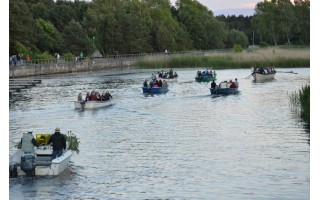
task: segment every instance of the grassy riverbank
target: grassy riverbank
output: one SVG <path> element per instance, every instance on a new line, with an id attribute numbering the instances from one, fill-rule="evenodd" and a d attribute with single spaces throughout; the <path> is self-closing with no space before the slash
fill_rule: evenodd
<path id="1" fill-rule="evenodd" d="M 272 47 L 262 48 L 249 49 L 246 51 L 240 53 L 230 52 L 205 52 L 200 55 L 172 55 L 154 58 L 147 58 L 136 63 L 139 68 L 173 68 L 196 67 L 203 67 L 207 66 L 216 69 L 241 68 L 246 68 L 256 66 L 275 66 L 276 68 L 287 67 L 310 67 L 310 48 L 294 48 Z"/>

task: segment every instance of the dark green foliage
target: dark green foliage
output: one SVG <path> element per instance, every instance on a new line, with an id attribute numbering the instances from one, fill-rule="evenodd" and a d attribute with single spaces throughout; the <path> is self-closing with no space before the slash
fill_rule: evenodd
<path id="1" fill-rule="evenodd" d="M 76 55 L 80 52 L 89 55 L 96 50 L 100 51 L 102 55 L 129 54 L 170 51 L 169 52 L 192 50 L 205 50 L 227 48 L 232 48 L 234 44 L 240 44 L 244 49 L 250 44 L 269 44 L 276 45 L 289 44 L 310 45 L 310 2 L 306 0 L 297 1 L 293 4 L 289 1 L 266 1 L 257 3 L 255 16 L 216 16 L 198 1 L 190 0 L 177 0 L 174 8 L 168 0 L 149 0 L 145 1 L 135 0 L 97 0 L 93 1 L 37 0 L 9 0 L 9 51 L 10 55 L 15 54 L 26 54 L 33 55 L 43 52 L 47 52 L 52 55 L 58 51 L 61 55 L 66 52 Z"/>

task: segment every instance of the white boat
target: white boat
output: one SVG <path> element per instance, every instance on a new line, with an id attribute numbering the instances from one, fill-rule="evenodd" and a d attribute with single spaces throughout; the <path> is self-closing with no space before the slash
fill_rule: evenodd
<path id="1" fill-rule="evenodd" d="M 108 106 L 112 104 L 112 101 L 110 100 L 106 100 L 108 101 L 74 101 L 74 105 L 76 109 L 92 109 Z"/>
<path id="2" fill-rule="evenodd" d="M 255 82 L 261 82 L 271 80 L 273 80 L 275 76 L 276 72 L 277 71 L 273 68 L 275 67 L 267 67 L 261 68 L 263 67 L 258 68 L 260 67 L 256 67 L 252 69 L 252 74 L 251 74 L 253 77 Z"/>
<path id="3" fill-rule="evenodd" d="M 274 79 L 274 77 L 276 73 L 265 74 L 253 73 L 252 75 L 254 79 L 254 81 L 259 82 L 267 81 L 270 80 Z"/>
<path id="4" fill-rule="evenodd" d="M 11 177 L 26 176 L 46 176 L 50 175 L 54 176 L 60 174 L 68 168 L 71 157 L 75 151 L 69 149 L 69 142 L 67 142 L 66 150 L 63 150 L 63 155 L 57 158 L 52 159 L 52 154 L 53 150 L 51 145 L 42 145 L 38 147 L 34 147 L 35 149 L 35 154 L 28 153 L 24 153 L 21 149 L 17 149 L 9 158 L 9 171 Z M 38 134 L 37 137 L 38 139 L 38 135 L 52 135 L 50 134 Z"/>

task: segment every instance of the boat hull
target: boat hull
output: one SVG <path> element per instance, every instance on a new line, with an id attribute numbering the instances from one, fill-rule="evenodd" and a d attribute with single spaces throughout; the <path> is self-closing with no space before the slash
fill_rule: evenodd
<path id="1" fill-rule="evenodd" d="M 74 105 L 76 109 L 92 109 L 108 106 L 112 104 L 111 100 L 107 100 L 109 101 L 85 101 L 87 102 L 74 101 Z"/>
<path id="2" fill-rule="evenodd" d="M 143 93 L 156 94 L 160 94 L 168 92 L 168 87 L 156 87 L 150 88 L 146 87 L 142 87 Z"/>
<path id="3" fill-rule="evenodd" d="M 263 74 L 257 73 L 253 73 L 252 75 L 254 79 L 254 81 L 260 82 L 264 81 L 273 80 L 275 76 L 276 73 Z"/>
<path id="4" fill-rule="evenodd" d="M 217 88 L 210 88 L 211 95 L 212 94 L 220 94 L 224 95 L 235 94 L 239 93 L 238 88 L 219 88 L 221 89 Z"/>
<path id="5" fill-rule="evenodd" d="M 42 147 L 42 149 L 37 148 L 35 151 L 35 176 L 55 176 L 60 174 L 63 172 L 68 168 L 71 157 L 73 155 L 74 151 L 70 150 L 64 150 L 63 155 L 57 158 L 52 160 L 52 147 L 50 146 L 45 146 L 47 147 Z M 9 168 L 15 166 L 16 170 L 16 176 L 26 176 L 27 174 L 20 168 L 21 162 L 21 156 L 23 155 L 23 151 L 20 149 L 10 156 L 10 161 Z"/>
<path id="6" fill-rule="evenodd" d="M 196 82 L 209 82 L 217 79 L 213 76 L 206 76 L 204 77 L 195 77 Z"/>

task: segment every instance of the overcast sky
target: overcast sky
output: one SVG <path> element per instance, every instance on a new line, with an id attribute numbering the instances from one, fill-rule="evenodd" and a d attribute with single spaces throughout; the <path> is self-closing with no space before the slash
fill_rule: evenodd
<path id="1" fill-rule="evenodd" d="M 264 0 L 198 0 L 201 4 L 205 6 L 214 13 L 214 16 L 221 15 L 223 14 L 227 16 L 228 15 L 235 15 L 237 16 L 242 14 L 242 15 L 246 16 L 253 15 L 255 6 L 257 3 L 262 1 Z M 170 0 L 173 6 L 174 5 L 175 5 L 176 0 Z"/>

